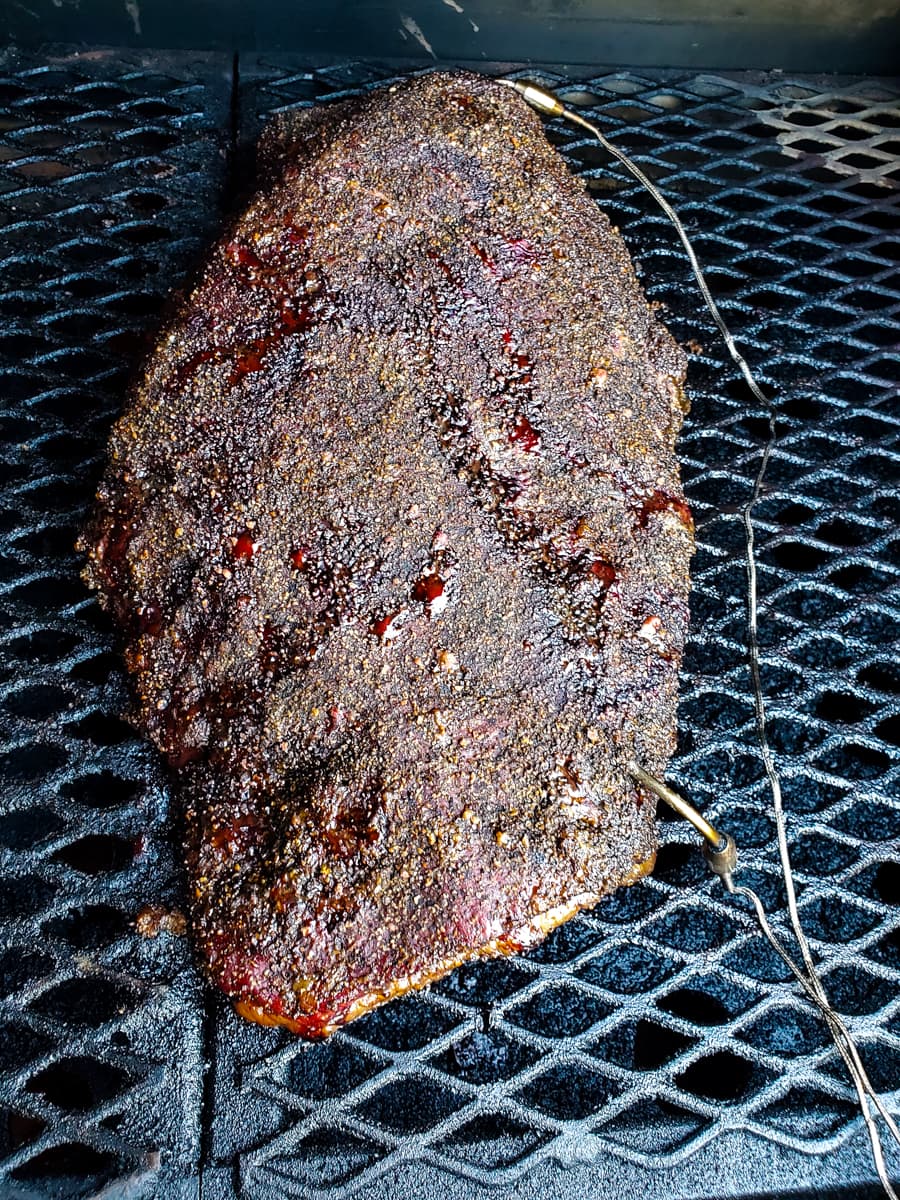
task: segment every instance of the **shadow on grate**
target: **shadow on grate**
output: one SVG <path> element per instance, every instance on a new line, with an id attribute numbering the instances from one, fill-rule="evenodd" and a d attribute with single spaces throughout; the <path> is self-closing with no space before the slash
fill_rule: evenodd
<path id="1" fill-rule="evenodd" d="M 120 408 L 128 379 L 173 285 L 179 283 L 217 217 L 228 94 L 217 59 L 186 55 L 154 61 L 109 51 L 34 59 L 7 50 L 0 64 L 0 261 L 0 399 L 2 556 L 0 566 L 0 767 L 4 799 L 0 819 L 0 1144 L 0 1191 L 5 1196 L 87 1197 L 114 1185 L 141 1195 L 158 1186 L 180 1195 L 198 1164 L 202 1021 L 185 941 L 165 933 L 147 940 L 135 933 L 136 909 L 150 901 L 170 907 L 178 901 L 168 797 L 156 759 L 120 718 L 126 696 L 109 627 L 80 583 L 74 541 L 95 486 L 111 420 Z"/>

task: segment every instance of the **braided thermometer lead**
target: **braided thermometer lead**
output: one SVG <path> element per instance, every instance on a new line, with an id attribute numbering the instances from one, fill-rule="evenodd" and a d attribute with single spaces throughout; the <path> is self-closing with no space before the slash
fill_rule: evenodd
<path id="1" fill-rule="evenodd" d="M 688 235 L 673 207 L 636 163 L 603 135 L 597 127 L 538 85 L 524 80 L 501 80 L 544 115 L 559 117 L 584 129 L 648 191 L 677 231 L 705 303 L 732 358 L 753 395 L 768 415 L 768 434 L 751 495 L 742 512 L 746 538 L 748 653 L 759 744 L 765 772 L 772 794 L 778 846 L 791 925 L 800 951 L 802 965 L 796 962 L 772 928 L 759 897 L 751 888 L 735 885 L 731 877 L 738 863 L 734 840 L 718 831 L 678 794 L 634 763 L 628 764 L 632 775 L 693 825 L 707 841 L 706 860 L 730 894 L 745 896 L 751 903 L 762 932 L 825 1021 L 854 1084 L 880 1182 L 889 1200 L 900 1200 L 889 1178 L 880 1132 L 872 1111 L 873 1105 L 900 1148 L 900 1129 L 872 1086 L 846 1024 L 830 1004 L 818 974 L 799 914 L 789 852 L 781 785 L 768 739 L 765 701 L 762 688 L 759 655 L 757 569 L 752 511 L 759 500 L 776 435 L 775 409 L 761 389 L 734 340 L 711 293 Z"/>

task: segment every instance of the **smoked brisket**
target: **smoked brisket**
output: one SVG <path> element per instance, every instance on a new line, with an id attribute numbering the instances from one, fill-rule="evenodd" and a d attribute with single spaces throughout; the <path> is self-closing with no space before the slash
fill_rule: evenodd
<path id="1" fill-rule="evenodd" d="M 88 579 L 123 630 L 138 723 L 170 760 L 185 805 L 194 938 L 208 973 L 248 1017 L 316 1036 L 475 957 L 513 953 L 652 866 L 656 844 L 654 805 L 626 774 L 629 755 L 660 774 L 674 745 L 677 675 L 685 633 L 692 530 L 673 447 L 683 418 L 685 357 L 644 299 L 623 241 L 546 140 L 540 121 L 516 94 L 487 77 L 433 72 L 341 104 L 283 115 L 262 136 L 259 191 L 211 252 L 200 282 L 162 336 L 112 435 L 109 464 L 85 542 Z"/>

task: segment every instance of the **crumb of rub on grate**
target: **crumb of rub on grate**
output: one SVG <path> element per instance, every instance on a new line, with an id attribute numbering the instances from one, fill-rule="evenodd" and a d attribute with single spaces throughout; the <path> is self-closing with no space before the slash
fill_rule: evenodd
<path id="1" fill-rule="evenodd" d="M 660 775 L 674 746 L 677 675 L 687 623 L 688 564 L 694 540 L 673 447 L 683 418 L 685 357 L 643 298 L 624 244 L 545 139 L 539 120 L 512 91 L 476 75 L 432 73 L 336 106 L 282 115 L 260 142 L 261 190 L 213 250 L 200 282 L 160 340 L 111 438 L 109 465 L 84 542 L 87 578 L 121 626 L 136 696 L 135 720 L 169 758 L 185 803 L 194 941 L 209 974 L 247 1017 L 316 1037 L 470 959 L 516 952 L 652 866 L 656 844 L 653 803 L 625 775 L 629 757 Z"/>

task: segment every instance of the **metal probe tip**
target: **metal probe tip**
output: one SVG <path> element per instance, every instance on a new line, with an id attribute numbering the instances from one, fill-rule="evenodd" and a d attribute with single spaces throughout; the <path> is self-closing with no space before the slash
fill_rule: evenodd
<path id="1" fill-rule="evenodd" d="M 730 893 L 733 889 L 732 875 L 737 868 L 738 860 L 736 844 L 732 836 L 725 834 L 721 847 L 715 848 L 708 844 L 704 848 L 704 857 L 710 870 L 721 878 L 725 887 Z"/>
<path id="2" fill-rule="evenodd" d="M 547 115 L 556 116 L 562 116 L 566 112 L 564 105 L 551 93 L 537 84 L 526 80 L 512 80 L 500 79 L 499 82 L 515 90 L 535 109 Z"/>
<path id="3" fill-rule="evenodd" d="M 680 816 L 689 822 L 706 840 L 704 855 L 708 865 L 713 872 L 721 877 L 728 891 L 732 889 L 731 876 L 737 865 L 737 850 L 733 837 L 720 832 L 706 820 L 701 813 L 670 787 L 631 760 L 627 765 L 628 771 L 635 779 L 665 802 Z"/>

